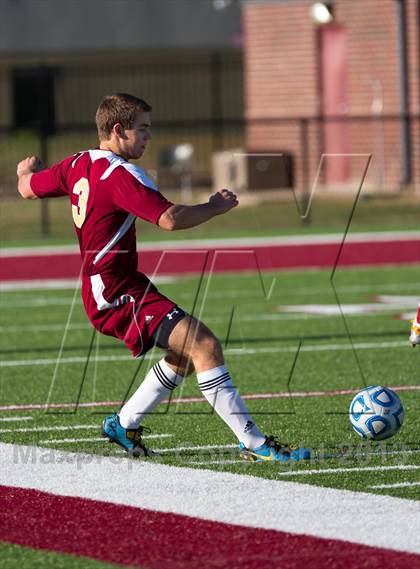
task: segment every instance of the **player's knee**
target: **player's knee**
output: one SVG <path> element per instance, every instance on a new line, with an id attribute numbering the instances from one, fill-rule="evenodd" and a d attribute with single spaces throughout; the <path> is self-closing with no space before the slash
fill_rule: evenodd
<path id="1" fill-rule="evenodd" d="M 176 373 L 184 377 L 184 378 L 192 374 L 195 370 L 193 363 L 191 359 L 182 354 L 180 355 L 175 353 L 171 351 L 168 351 L 165 357 L 165 361 L 169 364 Z"/>
<path id="2" fill-rule="evenodd" d="M 211 331 L 207 329 L 203 329 L 197 338 L 196 345 L 196 352 L 198 351 L 201 358 L 206 356 L 210 358 L 219 360 L 223 358 L 221 344 Z"/>

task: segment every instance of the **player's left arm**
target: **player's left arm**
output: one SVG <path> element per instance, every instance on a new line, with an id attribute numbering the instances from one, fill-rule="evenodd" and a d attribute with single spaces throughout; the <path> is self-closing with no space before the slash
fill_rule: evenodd
<path id="1" fill-rule="evenodd" d="M 40 171 L 44 169 L 45 167 L 42 161 L 36 156 L 30 156 L 19 162 L 17 166 L 18 186 L 18 190 L 21 196 L 25 199 L 36 199 L 37 195 L 33 191 L 31 187 L 31 179 L 33 174 Z"/>
<path id="2" fill-rule="evenodd" d="M 192 205 L 188 205 L 174 204 L 163 212 L 158 221 L 159 228 L 171 231 L 191 228 L 203 224 L 218 215 L 225 214 L 237 206 L 238 202 L 236 194 L 225 188 L 212 195 L 207 203 Z"/>

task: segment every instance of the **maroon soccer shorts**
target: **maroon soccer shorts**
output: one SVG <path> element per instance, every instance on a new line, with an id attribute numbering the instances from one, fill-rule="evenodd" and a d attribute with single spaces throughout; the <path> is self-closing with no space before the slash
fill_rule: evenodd
<path id="1" fill-rule="evenodd" d="M 115 337 L 123 341 L 131 351 L 134 357 L 144 354 L 156 344 L 161 347 L 166 348 L 169 335 L 176 323 L 185 316 L 184 311 L 162 294 L 158 290 L 144 274 L 138 272 L 121 278 L 114 275 L 104 273 L 91 276 L 83 276 L 82 295 L 86 312 L 91 323 L 97 330 L 106 335 Z M 166 316 L 167 320 L 163 322 Z"/>

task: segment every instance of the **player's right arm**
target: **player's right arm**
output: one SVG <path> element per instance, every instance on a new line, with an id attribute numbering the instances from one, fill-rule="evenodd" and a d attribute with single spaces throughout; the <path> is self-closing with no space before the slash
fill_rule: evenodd
<path id="1" fill-rule="evenodd" d="M 61 162 L 46 168 L 41 160 L 36 156 L 30 156 L 21 161 L 17 166 L 18 186 L 18 190 L 21 196 L 25 199 L 45 198 L 67 196 L 69 191 L 67 180 L 67 173 L 70 166 L 74 159 L 72 155 Z"/>
<path id="2" fill-rule="evenodd" d="M 21 196 L 25 199 L 36 199 L 37 197 L 33 191 L 31 187 L 31 180 L 33 173 L 40 171 L 44 169 L 44 165 L 42 161 L 36 156 L 30 156 L 19 162 L 17 166 L 18 186 L 18 190 Z"/>

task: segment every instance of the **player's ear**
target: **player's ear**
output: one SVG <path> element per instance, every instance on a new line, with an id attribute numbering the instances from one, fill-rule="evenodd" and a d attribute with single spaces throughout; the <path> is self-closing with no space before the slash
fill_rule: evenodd
<path id="1" fill-rule="evenodd" d="M 116 123 L 113 127 L 113 129 L 112 129 L 115 135 L 119 138 L 126 138 L 124 129 L 120 123 Z"/>

